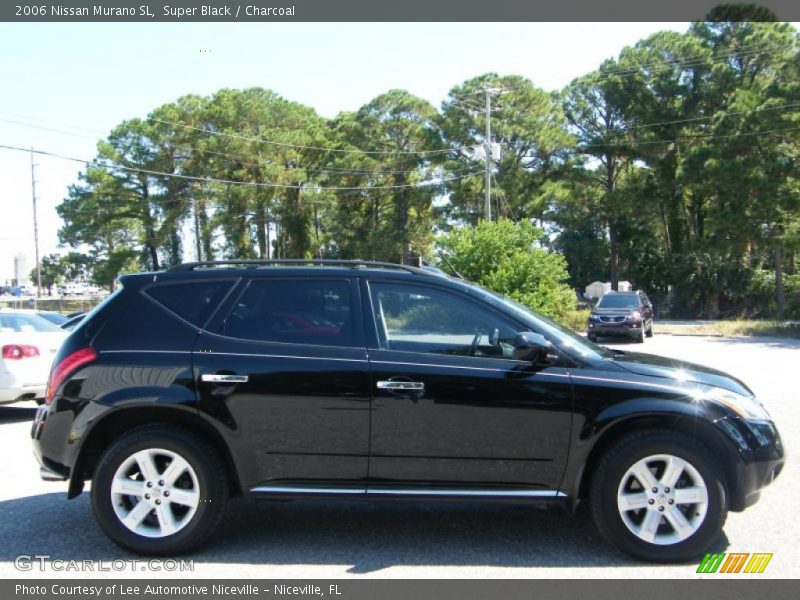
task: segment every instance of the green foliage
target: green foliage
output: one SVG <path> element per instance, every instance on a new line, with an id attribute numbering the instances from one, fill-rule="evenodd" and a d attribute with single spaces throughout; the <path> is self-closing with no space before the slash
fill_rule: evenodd
<path id="1" fill-rule="evenodd" d="M 516 224 L 506 218 L 495 222 L 482 221 L 474 228 L 456 229 L 442 236 L 437 242 L 444 256 L 464 277 L 498 293 L 506 295 L 547 316 L 558 318 L 565 316 L 575 306 L 575 295 L 566 283 L 568 276 L 565 259 L 561 255 L 549 252 L 540 246 L 542 232 L 526 221 Z"/>
<path id="2" fill-rule="evenodd" d="M 65 266 L 58 254 L 50 254 L 41 258 L 40 263 L 40 268 L 41 286 L 47 290 L 48 294 L 52 294 L 52 287 L 60 283 L 65 280 Z M 30 271 L 30 280 L 35 283 L 37 280 L 37 269 L 35 268 Z"/>
<path id="3" fill-rule="evenodd" d="M 452 87 L 440 109 L 404 90 L 388 90 L 354 111 L 325 120 L 312 109 L 261 88 L 221 89 L 207 96 L 188 95 L 156 108 L 148 115 L 123 121 L 98 143 L 96 160 L 82 172 L 57 209 L 64 222 L 59 234 L 62 245 L 79 249 L 87 257 L 65 266 L 67 273 L 47 273 L 48 281 L 90 274 L 96 282 L 110 287 L 119 270 L 159 269 L 185 259 L 325 257 L 410 261 L 419 256 L 431 258 L 437 234 L 447 244 L 482 248 L 468 251 L 469 277 L 552 314 L 563 315 L 573 296 L 565 294 L 564 259 L 571 287 L 581 289 L 592 280 L 629 280 L 678 315 L 708 318 L 779 314 L 778 299 L 784 296 L 786 317 L 800 311 L 794 280 L 800 249 L 800 110 L 800 38 L 792 24 L 777 22 L 771 12 L 747 4 L 721 5 L 686 32 L 662 31 L 639 41 L 553 95 L 520 76 L 485 73 Z M 492 213 L 539 224 L 546 236 L 497 224 L 509 246 L 481 238 L 485 223 L 474 232 L 458 228 L 477 225 L 484 211 L 483 146 L 487 141 L 501 146 L 502 156 L 492 158 Z M 485 90 L 492 101 L 492 140 L 485 140 Z M 763 283 L 777 272 L 786 273 L 784 293 Z"/>

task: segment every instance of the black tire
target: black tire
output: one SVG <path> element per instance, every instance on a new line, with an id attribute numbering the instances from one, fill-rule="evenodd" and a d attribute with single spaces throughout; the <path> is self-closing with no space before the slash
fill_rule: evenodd
<path id="1" fill-rule="evenodd" d="M 593 519 L 599 531 L 609 542 L 620 550 L 636 558 L 652 562 L 685 562 L 696 558 L 706 552 L 720 537 L 727 514 L 727 498 L 720 470 L 714 460 L 712 453 L 697 441 L 683 434 L 666 430 L 651 429 L 632 433 L 623 437 L 603 454 L 592 474 L 590 493 L 590 505 Z M 626 526 L 617 505 L 618 489 L 628 469 L 638 461 L 649 456 L 658 454 L 669 454 L 683 459 L 697 470 L 705 482 L 708 500 L 705 516 L 693 534 L 681 541 L 667 545 L 660 545 L 641 539 Z"/>
<path id="2" fill-rule="evenodd" d="M 588 334 L 587 337 L 591 342 L 597 342 L 598 337 L 594 334 Z"/>
<path id="3" fill-rule="evenodd" d="M 177 555 L 197 548 L 213 533 L 223 517 L 229 493 L 229 486 L 223 463 L 217 452 L 202 436 L 180 427 L 168 424 L 155 424 L 140 427 L 132 430 L 111 444 L 102 455 L 95 470 L 91 491 L 92 503 L 96 519 L 105 533 L 119 546 L 139 554 L 158 556 L 163 555 Z M 161 537 L 148 537 L 135 533 L 121 522 L 112 504 L 111 485 L 118 468 L 130 457 L 137 452 L 154 448 L 163 449 L 175 453 L 188 462 L 196 475 L 200 500 L 194 513 L 184 526 L 175 533 Z"/>
<path id="4" fill-rule="evenodd" d="M 648 338 L 652 338 L 654 335 L 654 325 L 653 321 L 651 321 L 650 326 L 646 333 L 646 335 Z"/>
<path id="5" fill-rule="evenodd" d="M 642 322 L 642 324 L 637 333 L 637 336 L 633 339 L 638 343 L 644 343 L 645 339 L 645 335 L 644 322 Z"/>

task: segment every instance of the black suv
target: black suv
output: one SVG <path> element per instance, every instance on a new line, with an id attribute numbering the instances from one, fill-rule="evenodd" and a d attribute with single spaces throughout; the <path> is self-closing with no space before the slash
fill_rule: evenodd
<path id="1" fill-rule="evenodd" d="M 652 303 L 643 291 L 633 292 L 608 292 L 597 303 L 588 318 L 588 324 L 587 337 L 592 341 L 596 341 L 599 336 L 623 336 L 631 338 L 640 343 L 644 342 L 645 336 L 653 337 L 653 319 L 654 313 Z"/>
<path id="2" fill-rule="evenodd" d="M 741 511 L 757 500 L 761 489 L 779 473 L 785 461 L 780 437 L 768 413 L 745 385 L 731 376 L 698 365 L 604 349 L 512 301 L 474 285 L 427 270 L 388 264 L 345 261 L 190 263 L 163 272 L 122 276 L 121 287 L 75 328 L 55 359 L 45 399 L 31 430 L 43 478 L 69 480 L 68 497 L 76 497 L 90 478 L 93 509 L 102 529 L 123 548 L 150 555 L 176 554 L 198 546 L 220 522 L 229 495 L 266 498 L 314 498 L 503 500 L 572 508 L 586 498 L 600 532 L 625 552 L 650 561 L 684 560 L 703 552 L 718 538 L 728 510 Z"/>

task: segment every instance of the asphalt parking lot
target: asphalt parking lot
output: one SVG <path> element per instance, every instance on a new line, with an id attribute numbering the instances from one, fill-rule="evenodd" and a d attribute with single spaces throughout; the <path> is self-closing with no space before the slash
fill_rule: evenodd
<path id="1" fill-rule="evenodd" d="M 637 563 L 609 547 L 598 534 L 584 510 L 575 516 L 531 510 L 523 506 L 443 504 L 323 502 L 235 502 L 213 542 L 193 555 L 194 571 L 166 572 L 128 564 L 125 571 L 20 571 L 15 568 L 15 556 L 43 554 L 65 561 L 91 561 L 98 566 L 113 560 L 138 558 L 117 548 L 105 538 L 92 517 L 88 493 L 70 502 L 65 497 L 66 484 L 42 482 L 30 451 L 29 428 L 35 409 L 33 402 L 0 407 L 0 533 L 0 577 L 127 577 L 344 578 L 351 577 L 416 578 L 684 578 L 696 576 L 694 565 L 657 566 Z M 795 577 L 800 563 L 799 524 L 793 515 L 800 492 L 800 464 L 791 454 L 800 444 L 800 400 L 796 383 L 800 362 L 800 340 L 753 338 L 726 339 L 657 335 L 643 345 L 621 342 L 617 347 L 690 360 L 726 370 L 742 378 L 764 401 L 779 427 L 790 457 L 781 477 L 765 491 L 760 502 L 743 513 L 731 513 L 716 552 L 770 552 L 775 555 L 762 577 Z"/>

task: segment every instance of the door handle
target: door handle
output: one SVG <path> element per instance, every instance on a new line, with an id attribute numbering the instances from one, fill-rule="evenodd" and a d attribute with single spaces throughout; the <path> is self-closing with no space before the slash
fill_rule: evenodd
<path id="1" fill-rule="evenodd" d="M 201 381 L 205 382 L 226 383 L 245 383 L 249 380 L 247 375 L 223 374 L 201 374 Z"/>
<path id="2" fill-rule="evenodd" d="M 382 380 L 377 382 L 377 387 L 378 389 L 394 391 L 424 391 L 425 387 L 423 382 L 403 381 Z"/>

